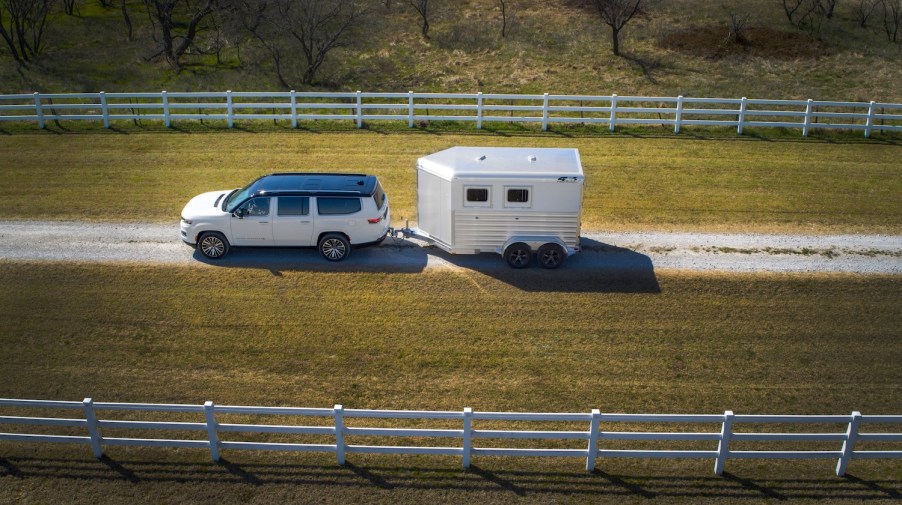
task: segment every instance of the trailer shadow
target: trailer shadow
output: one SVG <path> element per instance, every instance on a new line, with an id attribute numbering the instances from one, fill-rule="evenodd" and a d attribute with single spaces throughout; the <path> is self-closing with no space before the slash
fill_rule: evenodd
<path id="1" fill-rule="evenodd" d="M 654 271 L 654 265 L 649 257 L 635 251 L 590 239 L 581 238 L 582 252 L 567 258 L 565 264 L 554 270 L 541 268 L 535 261 L 526 269 L 511 269 L 497 254 L 489 253 L 474 255 L 453 255 L 436 250 L 429 252 L 442 260 L 455 266 L 476 271 L 527 292 L 618 293 L 660 293 L 661 289 Z"/>

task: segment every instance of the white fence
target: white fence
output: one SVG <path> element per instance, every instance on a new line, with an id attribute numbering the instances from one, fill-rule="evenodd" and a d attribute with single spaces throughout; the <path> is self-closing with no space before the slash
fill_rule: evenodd
<path id="1" fill-rule="evenodd" d="M 714 459 L 714 472 L 721 475 L 727 460 L 752 458 L 837 459 L 836 474 L 842 476 L 851 459 L 902 458 L 902 450 L 856 450 L 855 445 L 902 442 L 902 432 L 882 433 L 861 433 L 861 426 L 867 424 L 886 426 L 902 423 L 902 415 L 863 415 L 856 411 L 849 415 L 736 415 L 731 411 L 714 415 L 635 414 L 600 413 L 597 409 L 587 413 L 532 413 L 453 411 L 421 411 L 344 409 L 340 404 L 331 408 L 307 408 L 224 406 L 208 402 L 202 405 L 115 403 L 100 403 L 86 397 L 82 402 L 0 399 L 0 407 L 6 409 L 31 409 L 76 410 L 84 413 L 82 418 L 0 416 L 0 425 L 25 425 L 75 429 L 84 434 L 72 435 L 0 432 L 0 441 L 90 444 L 97 459 L 103 455 L 103 446 L 137 446 L 195 448 L 209 450 L 214 461 L 220 460 L 220 450 L 301 451 L 335 453 L 339 465 L 345 464 L 346 453 L 442 455 L 461 457 L 464 468 L 468 468 L 474 456 L 576 457 L 586 459 L 586 470 L 593 471 L 599 458 L 689 458 Z M 585 425 L 586 429 L 577 431 L 543 431 L 474 429 L 474 422 L 524 422 L 528 421 Z M 360 418 L 386 420 L 421 420 L 460 423 L 460 428 L 440 429 L 347 426 L 348 420 Z M 98 411 L 140 411 L 144 413 L 178 413 L 199 416 L 196 422 L 110 420 L 98 419 Z M 320 426 L 220 423 L 216 418 L 228 415 L 319 418 Z M 510 440 L 581 441 L 581 448 L 542 448 L 476 447 L 473 442 L 485 439 Z M 221 436 L 233 433 L 280 434 L 327 437 L 330 443 L 296 443 L 223 440 Z M 130 429 L 203 432 L 202 437 L 190 439 L 138 438 L 102 436 L 102 431 Z M 710 449 L 614 449 L 605 447 L 616 441 L 705 442 L 711 444 Z M 834 443 L 838 446 L 832 450 L 734 450 L 730 445 L 745 442 L 768 443 Z M 658 425 L 664 423 L 687 425 L 703 424 L 713 428 L 709 432 L 604 431 L 604 425 Z M 454 445 L 358 445 L 347 442 L 352 437 L 394 437 L 418 440 L 455 439 L 461 441 Z M 836 426 L 833 432 L 804 432 L 736 431 L 738 424 L 785 426 L 789 425 Z"/>
<path id="2" fill-rule="evenodd" d="M 867 138 L 875 131 L 902 131 L 902 104 L 895 103 L 731 98 L 554 95 L 471 93 L 467 94 L 331 92 L 163 92 L 141 93 L 20 94 L 0 95 L 0 121 L 29 121 L 44 129 L 47 121 L 78 120 L 101 121 L 106 129 L 115 121 L 162 121 L 168 129 L 176 121 L 199 120 L 222 120 L 232 129 L 237 121 L 286 120 L 296 129 L 301 121 L 328 120 L 353 120 L 360 129 L 366 121 L 406 121 L 410 128 L 419 122 L 440 121 L 472 122 L 480 130 L 486 122 L 540 123 L 544 131 L 552 124 L 607 125 L 612 132 L 620 125 L 659 125 L 678 133 L 683 126 L 712 126 L 735 127 L 739 135 L 748 127 L 800 128 L 804 137 L 813 129 L 861 130 Z"/>

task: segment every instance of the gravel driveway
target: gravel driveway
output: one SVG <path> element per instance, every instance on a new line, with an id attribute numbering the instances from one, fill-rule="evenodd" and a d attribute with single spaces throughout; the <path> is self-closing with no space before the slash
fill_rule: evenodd
<path id="1" fill-rule="evenodd" d="M 451 256 L 420 241 L 387 239 L 381 246 L 355 251 L 348 260 L 339 264 L 329 264 L 313 249 L 284 248 L 260 249 L 235 249 L 223 262 L 208 262 L 179 240 L 178 224 L 94 223 L 38 221 L 0 221 L 0 260 L 55 261 L 237 266 L 286 265 L 302 268 L 329 269 L 408 270 L 505 267 L 499 256 L 492 254 Z M 583 233 L 583 253 L 568 259 L 565 268 L 622 270 L 647 269 L 670 269 L 700 271 L 761 272 L 847 272 L 869 274 L 902 274 L 902 235 L 815 235 L 731 234 L 659 232 L 609 233 L 599 231 Z"/>

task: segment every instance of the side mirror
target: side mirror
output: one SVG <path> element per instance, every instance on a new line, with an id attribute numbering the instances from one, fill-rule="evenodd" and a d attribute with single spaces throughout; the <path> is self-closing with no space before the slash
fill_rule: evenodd
<path id="1" fill-rule="evenodd" d="M 233 211 L 233 216 L 234 216 L 242 220 L 246 212 L 244 208 L 240 208 Z"/>

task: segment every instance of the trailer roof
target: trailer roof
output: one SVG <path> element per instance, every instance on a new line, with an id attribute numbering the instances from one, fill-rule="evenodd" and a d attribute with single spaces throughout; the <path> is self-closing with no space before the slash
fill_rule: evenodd
<path id="1" fill-rule="evenodd" d="M 418 168 L 449 180 L 458 177 L 583 177 L 583 172 L 578 150 L 571 148 L 518 148 L 496 147 L 453 147 L 418 159 Z"/>

